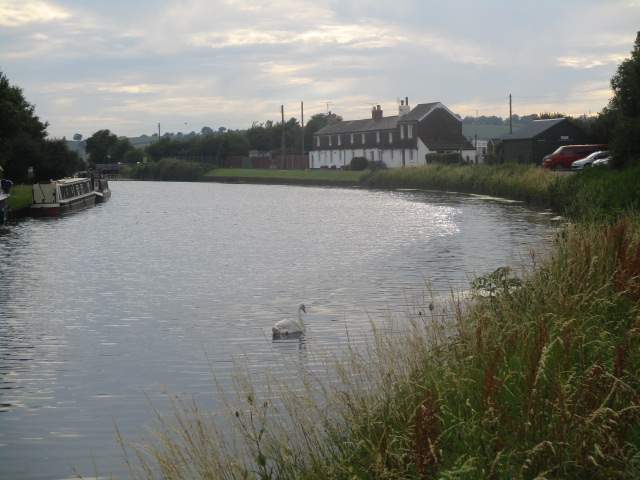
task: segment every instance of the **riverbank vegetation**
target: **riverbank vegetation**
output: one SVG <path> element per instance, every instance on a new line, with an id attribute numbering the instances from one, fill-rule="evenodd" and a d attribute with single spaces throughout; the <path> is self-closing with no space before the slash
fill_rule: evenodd
<path id="1" fill-rule="evenodd" d="M 26 209 L 30 207 L 32 202 L 32 185 L 24 185 L 14 185 L 11 190 L 11 195 L 9 198 L 9 207 L 12 212 L 18 212 Z"/>
<path id="2" fill-rule="evenodd" d="M 516 164 L 502 165 L 431 165 L 420 167 L 377 171 L 364 178 L 363 183 L 367 186 L 378 188 L 409 188 L 445 190 L 503 197 L 523 201 L 531 205 L 554 209 L 558 212 L 573 218 L 609 217 L 640 208 L 640 191 L 637 187 L 640 181 L 640 165 L 621 169 L 594 168 L 585 170 L 577 174 L 560 174 L 536 167 Z"/>
<path id="3" fill-rule="evenodd" d="M 329 169 L 297 170 L 261 169 L 246 169 L 218 168 L 210 171 L 205 175 L 205 179 L 216 181 L 244 181 L 249 182 L 254 181 L 280 183 L 297 183 L 301 184 L 308 183 L 358 185 L 364 174 L 362 171 L 353 171 Z"/>
<path id="4" fill-rule="evenodd" d="M 196 181 L 201 180 L 206 170 L 202 164 L 196 162 L 192 162 L 170 158 L 165 158 L 159 161 L 127 166 L 122 173 L 125 176 L 133 179 L 148 180 L 177 181 Z"/>

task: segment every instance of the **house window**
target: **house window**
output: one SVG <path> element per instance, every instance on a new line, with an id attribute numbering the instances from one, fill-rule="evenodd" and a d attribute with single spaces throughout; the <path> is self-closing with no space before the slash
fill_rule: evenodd
<path id="1" fill-rule="evenodd" d="M 401 140 L 405 138 L 404 129 L 404 125 L 401 125 L 400 128 L 400 138 Z"/>
<path id="2" fill-rule="evenodd" d="M 318 135 L 316 138 L 316 146 L 319 147 L 320 147 L 320 138 Z"/>
<path id="3" fill-rule="evenodd" d="M 353 144 L 354 144 L 354 134 L 351 134 L 350 137 L 350 143 Z"/>
<path id="4" fill-rule="evenodd" d="M 378 143 L 379 145 L 380 141 L 380 133 L 378 130 L 376 133 L 376 143 Z"/>
<path id="5" fill-rule="evenodd" d="M 332 146 L 332 137 L 330 136 L 328 136 L 328 145 L 331 146 Z"/>
<path id="6" fill-rule="evenodd" d="M 393 133 L 391 132 L 389 132 L 388 137 L 388 141 L 390 145 L 393 141 Z"/>
<path id="7" fill-rule="evenodd" d="M 413 156 L 414 152 L 411 148 L 409 151 L 409 159 L 412 160 L 413 160 Z"/>
<path id="8" fill-rule="evenodd" d="M 413 125 L 407 125 L 407 138 L 413 138 Z"/>
<path id="9" fill-rule="evenodd" d="M 363 132 L 361 135 L 361 142 L 364 146 L 365 142 L 365 135 Z"/>
<path id="10" fill-rule="evenodd" d="M 337 140 L 338 146 L 341 146 L 342 144 L 341 140 L 341 136 L 339 135 L 338 134 Z"/>

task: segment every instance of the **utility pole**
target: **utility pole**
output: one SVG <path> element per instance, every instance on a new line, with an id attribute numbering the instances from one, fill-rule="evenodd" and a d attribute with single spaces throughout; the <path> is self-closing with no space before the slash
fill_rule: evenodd
<path id="1" fill-rule="evenodd" d="M 160 123 L 159 121 L 158 123 L 158 141 L 160 141 L 161 128 Z"/>
<path id="2" fill-rule="evenodd" d="M 285 106 L 281 105 L 282 130 L 281 141 L 281 168 L 285 168 L 284 164 L 285 160 L 285 132 L 284 111 L 284 107 Z"/>
<path id="3" fill-rule="evenodd" d="M 304 160 L 305 149 L 304 120 L 304 104 L 302 100 L 301 103 L 301 141 L 302 139 L 301 146 L 301 153 Z"/>
<path id="4" fill-rule="evenodd" d="M 510 134 L 514 133 L 513 132 L 512 127 L 512 94 L 509 94 L 509 122 Z"/>

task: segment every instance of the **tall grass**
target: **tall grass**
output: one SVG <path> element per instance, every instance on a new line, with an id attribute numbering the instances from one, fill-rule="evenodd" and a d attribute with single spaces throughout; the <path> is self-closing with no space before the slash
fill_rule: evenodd
<path id="1" fill-rule="evenodd" d="M 558 478 L 640 478 L 640 216 L 630 215 L 608 224 L 584 222 L 566 228 L 558 237 L 555 253 L 517 283 L 500 275 L 492 277 L 492 296 L 477 295 L 469 305 L 455 304 L 453 319 L 441 316 L 440 306 L 428 305 L 409 318 L 405 335 L 387 335 L 380 330 L 368 351 L 352 350 L 346 360 L 335 364 L 336 378 L 323 382 L 310 375 L 303 376 L 303 391 L 280 389 L 278 402 L 259 397 L 249 382 L 238 385 L 238 398 L 228 406 L 239 440 L 235 444 L 227 440 L 212 417 L 192 406 L 178 405 L 171 421 L 159 416 L 158 438 L 140 449 L 131 473 L 134 478 L 314 479 L 425 478 L 465 479 Z"/>
<path id="2" fill-rule="evenodd" d="M 504 164 L 502 165 L 432 165 L 399 169 L 381 170 L 375 172 L 366 180 L 367 186 L 389 188 L 418 188 L 448 190 L 504 197 L 524 201 L 533 204 L 545 206 L 550 206 L 554 204 L 554 195 L 563 179 L 555 173 L 532 166 L 516 164 Z"/>
<path id="3" fill-rule="evenodd" d="M 576 219 L 587 219 L 607 217 L 614 218 L 623 213 L 640 209 L 640 167 L 636 167 L 619 170 L 612 170 L 600 168 L 587 169 L 577 174 L 560 175 L 538 167 L 515 164 L 470 166 L 466 165 L 432 165 L 420 167 L 379 171 L 367 178 L 366 184 L 373 187 L 394 188 L 418 188 L 448 190 L 504 197 L 523 201 L 530 204 L 554 209 L 561 213 Z"/>

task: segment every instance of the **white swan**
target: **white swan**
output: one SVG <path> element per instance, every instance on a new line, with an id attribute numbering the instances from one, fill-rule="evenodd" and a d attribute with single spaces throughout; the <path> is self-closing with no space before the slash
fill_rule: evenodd
<path id="1" fill-rule="evenodd" d="M 272 330 L 274 338 L 284 337 L 295 334 L 301 334 L 305 332 L 305 327 L 302 316 L 302 312 L 306 314 L 306 308 L 304 304 L 299 304 L 297 315 L 297 320 L 291 319 L 284 319 L 277 322 Z"/>

